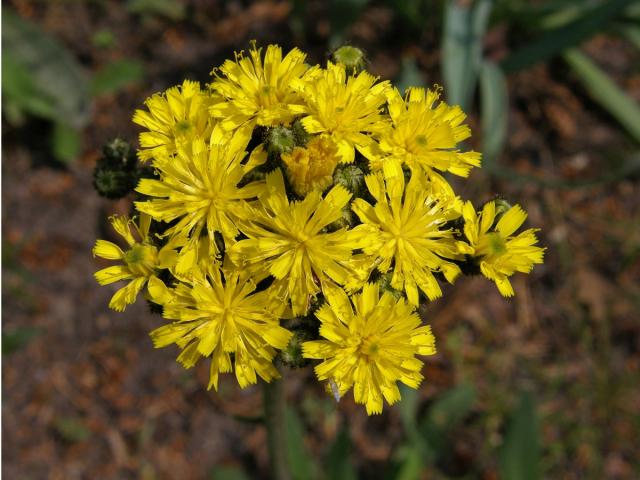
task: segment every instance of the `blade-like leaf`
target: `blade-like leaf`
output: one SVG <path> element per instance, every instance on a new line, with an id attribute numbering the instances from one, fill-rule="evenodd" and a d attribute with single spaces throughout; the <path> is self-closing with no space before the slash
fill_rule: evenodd
<path id="1" fill-rule="evenodd" d="M 292 476 L 296 480 L 307 480 L 315 478 L 315 465 L 312 458 L 309 454 L 304 445 L 304 429 L 301 421 L 294 409 L 288 408 L 286 412 L 287 440 L 287 453 Z"/>
<path id="2" fill-rule="evenodd" d="M 499 453 L 499 462 L 501 477 L 505 480 L 536 480 L 540 478 L 539 467 L 540 454 L 538 421 L 533 400 L 530 394 L 524 392 L 521 396 L 519 405 L 513 414 L 508 426 L 502 447 Z"/>
<path id="3" fill-rule="evenodd" d="M 403 93 L 408 87 L 420 87 L 424 85 L 424 82 L 420 71 L 413 57 L 404 57 L 402 60 L 401 69 L 395 84 L 400 92 Z"/>
<path id="4" fill-rule="evenodd" d="M 339 432 L 330 448 L 327 460 L 327 474 L 326 476 L 328 480 L 355 480 L 357 476 L 349 455 L 351 446 L 351 442 L 349 436 L 349 430 L 345 427 Z"/>
<path id="5" fill-rule="evenodd" d="M 442 55 L 442 64 L 445 89 L 449 103 L 460 105 L 465 110 L 469 107 L 476 86 L 482 58 L 482 44 L 492 6 L 492 0 L 479 0 L 472 6 L 453 0 L 448 1 L 445 10 Z"/>
<path id="6" fill-rule="evenodd" d="M 590 96 L 624 127 L 630 135 L 640 142 L 640 106 L 628 95 L 623 91 L 593 62 L 586 56 L 577 50 L 572 49 L 564 53 L 564 58 L 576 74 L 579 81 L 584 85 Z"/>
<path id="7" fill-rule="evenodd" d="M 558 28 L 545 32 L 542 36 L 513 53 L 502 62 L 502 68 L 508 73 L 522 69 L 541 61 L 546 60 L 558 54 L 564 50 L 578 44 L 604 29 L 608 23 L 618 15 L 630 4 L 636 0 L 609 0 L 601 5 L 589 10 L 574 20 Z"/>
<path id="8" fill-rule="evenodd" d="M 465 384 L 461 384 L 443 394 L 431 407 L 421 422 L 421 431 L 423 436 L 431 450 L 433 450 L 436 456 L 440 456 L 445 449 L 447 442 L 446 436 L 449 431 L 457 426 L 470 412 L 475 401 L 475 390 L 471 385 Z"/>
<path id="9" fill-rule="evenodd" d="M 503 148 L 506 137 L 508 121 L 508 97 L 506 80 L 500 68 L 492 62 L 484 61 L 482 68 L 480 78 L 481 106 L 482 133 L 483 165 L 490 173 L 494 169 L 498 158 Z"/>

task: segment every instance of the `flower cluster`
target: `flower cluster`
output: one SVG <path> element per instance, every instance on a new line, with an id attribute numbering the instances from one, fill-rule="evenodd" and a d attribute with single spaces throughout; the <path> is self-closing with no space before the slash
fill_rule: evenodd
<path id="1" fill-rule="evenodd" d="M 509 279 L 515 272 L 528 272 L 544 258 L 533 228 L 516 234 L 527 215 L 520 207 L 491 200 L 480 211 L 454 193 L 444 174 L 466 177 L 481 162 L 480 153 L 464 150 L 460 143 L 471 136 L 461 108 L 442 102 L 439 89 L 409 88 L 403 95 L 387 81 L 382 81 L 358 66 L 328 61 L 325 67 L 307 65 L 305 54 L 295 49 L 284 55 L 279 46 L 269 45 L 264 52 L 253 44 L 247 55 L 241 52 L 212 72 L 212 82 L 203 86 L 191 80 L 150 97 L 132 119 L 145 129 L 140 135 L 138 159 L 151 173 L 142 176 L 135 187 L 137 218 L 112 217 L 112 225 L 128 244 L 127 250 L 98 239 L 93 255 L 121 263 L 95 273 L 101 285 L 125 279 L 130 282 L 115 293 L 109 307 L 122 311 L 146 288 L 146 300 L 160 306 L 167 323 L 150 333 L 156 348 L 175 344 L 182 350 L 177 360 L 188 368 L 202 358 L 210 359 L 210 387 L 217 388 L 220 373 L 234 372 L 241 387 L 279 377 L 276 360 L 287 362 L 295 348 L 303 362 L 315 362 L 315 374 L 340 396 L 353 389 L 354 398 L 372 415 L 400 399 L 398 381 L 416 389 L 422 380 L 422 356 L 436 353 L 434 336 L 415 311 L 420 303 L 442 296 L 442 283 L 454 283 L 462 273 L 480 273 L 495 283 L 502 296 L 514 295 Z"/>

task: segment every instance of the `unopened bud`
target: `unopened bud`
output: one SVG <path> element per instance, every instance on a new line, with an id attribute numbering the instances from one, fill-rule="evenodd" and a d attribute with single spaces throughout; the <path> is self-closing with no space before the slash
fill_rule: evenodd
<path id="1" fill-rule="evenodd" d="M 341 165 L 337 167 L 334 173 L 334 184 L 341 184 L 351 192 L 356 195 L 359 193 L 363 184 L 364 176 L 362 169 L 355 165 Z"/>
<path id="2" fill-rule="evenodd" d="M 302 347 L 302 343 L 311 339 L 310 334 L 305 330 L 294 330 L 290 341 L 286 348 L 280 352 L 280 356 L 282 363 L 292 368 L 301 368 L 305 366 L 309 363 L 309 360 L 303 357 Z"/>
<path id="3" fill-rule="evenodd" d="M 364 52 L 360 49 L 349 45 L 346 45 L 339 48 L 333 52 L 332 57 L 335 62 L 343 64 L 350 73 L 357 73 L 363 70 L 366 63 Z"/>
<path id="4" fill-rule="evenodd" d="M 293 131 L 288 128 L 280 126 L 269 129 L 267 134 L 266 143 L 267 149 L 270 154 L 279 155 L 289 152 L 296 146 L 295 137 Z"/>

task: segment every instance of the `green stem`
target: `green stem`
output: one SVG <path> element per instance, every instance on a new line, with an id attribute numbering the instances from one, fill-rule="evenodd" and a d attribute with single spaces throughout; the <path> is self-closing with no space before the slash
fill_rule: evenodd
<path id="1" fill-rule="evenodd" d="M 286 402 L 284 388 L 284 379 L 275 380 L 270 383 L 264 383 L 264 405 L 265 423 L 267 430 L 267 436 L 268 450 L 271 463 L 272 472 L 274 480 L 291 480 L 291 475 L 287 455 L 286 432 Z"/>

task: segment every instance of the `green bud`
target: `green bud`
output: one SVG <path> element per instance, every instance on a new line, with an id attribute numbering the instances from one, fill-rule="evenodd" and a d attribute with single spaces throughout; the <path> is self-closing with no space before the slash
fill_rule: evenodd
<path id="1" fill-rule="evenodd" d="M 136 176 L 134 173 L 111 168 L 107 165 L 98 165 L 94 171 L 93 186 L 100 195 L 110 199 L 118 199 L 124 197 L 136 187 Z"/>
<path id="2" fill-rule="evenodd" d="M 296 146 L 304 146 L 309 142 L 310 135 L 305 129 L 301 122 L 297 119 L 292 125 L 292 129 L 295 139 Z"/>
<path id="3" fill-rule="evenodd" d="M 126 168 L 130 169 L 134 167 L 136 158 L 134 150 L 128 142 L 120 138 L 116 138 L 103 146 L 103 159 L 115 165 L 121 165 Z"/>
<path id="4" fill-rule="evenodd" d="M 137 167 L 137 160 L 135 152 L 129 143 L 122 139 L 117 138 L 104 145 L 102 151 L 103 155 L 98 161 L 94 173 L 93 185 L 100 195 L 110 199 L 116 199 L 124 197 L 134 189 L 140 176 Z"/>
<path id="5" fill-rule="evenodd" d="M 342 217 L 334 222 L 326 226 L 326 231 L 330 232 L 338 230 L 345 227 L 351 227 L 355 223 L 355 219 L 354 214 L 351 209 L 349 204 L 341 210 Z"/>
<path id="6" fill-rule="evenodd" d="M 309 363 L 309 360 L 303 357 L 302 348 L 302 343 L 311 339 L 311 335 L 305 330 L 294 330 L 290 341 L 286 348 L 280 352 L 280 356 L 282 363 L 292 368 L 301 368 L 305 366 Z"/>
<path id="7" fill-rule="evenodd" d="M 509 210 L 512 206 L 510 203 L 503 199 L 499 198 L 498 198 L 494 200 L 494 201 L 496 209 L 496 221 Z"/>
<path id="8" fill-rule="evenodd" d="M 278 155 L 289 152 L 297 145 L 293 131 L 288 128 L 279 126 L 273 128 L 269 129 L 266 139 L 266 143 L 267 149 L 270 154 Z"/>
<path id="9" fill-rule="evenodd" d="M 362 187 L 364 179 L 364 173 L 361 168 L 352 164 L 347 165 L 339 165 L 334 172 L 334 184 L 341 184 L 351 192 L 356 196 Z"/>
<path id="10" fill-rule="evenodd" d="M 366 62 L 365 55 L 361 49 L 351 46 L 345 45 L 334 51 L 332 55 L 333 59 L 336 63 L 344 64 L 348 71 L 353 73 L 357 73 L 364 70 Z"/>

